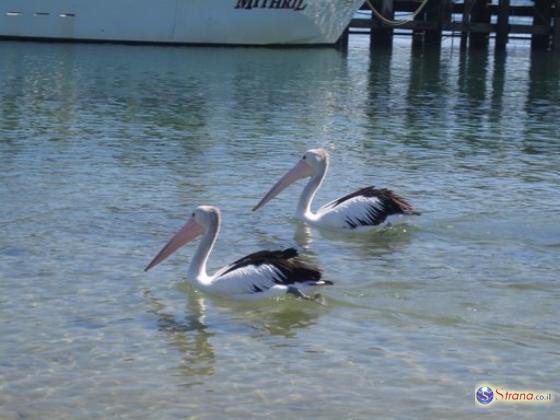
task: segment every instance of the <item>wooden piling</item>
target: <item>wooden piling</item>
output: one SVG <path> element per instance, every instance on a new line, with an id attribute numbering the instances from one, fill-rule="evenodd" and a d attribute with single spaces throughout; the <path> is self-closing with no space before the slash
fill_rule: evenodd
<path id="1" fill-rule="evenodd" d="M 441 42 L 442 35 L 443 19 L 443 7 L 447 1 L 444 0 L 436 1 L 432 1 L 427 3 L 426 8 L 426 20 L 434 24 L 432 28 L 426 30 L 425 36 L 425 40 L 426 46 L 440 46 Z"/>
<path id="2" fill-rule="evenodd" d="M 533 49 L 545 50 L 549 48 L 550 40 L 550 22 L 552 9 L 550 0 L 534 0 L 534 7 L 535 9 L 533 21 L 533 25 L 536 26 L 544 27 L 546 31 L 541 31 L 533 33 L 531 41 L 531 45 Z"/>
<path id="3" fill-rule="evenodd" d="M 475 0 L 471 13 L 469 39 L 469 41 L 471 48 L 484 48 L 488 46 L 489 35 L 486 31 L 477 31 L 477 24 L 489 24 L 491 20 L 491 14 L 490 10 L 491 0 Z"/>
<path id="4" fill-rule="evenodd" d="M 553 27 L 552 49 L 556 52 L 560 52 L 560 0 L 555 0 L 554 4 Z"/>
<path id="5" fill-rule="evenodd" d="M 461 4 L 451 0 L 429 0 L 425 8 L 416 15 L 413 21 L 400 22 L 398 34 L 413 35 L 412 48 L 422 47 L 429 45 L 439 45 L 442 38 L 442 31 L 446 31 L 451 36 L 461 35 L 461 52 L 468 47 L 487 47 L 491 35 L 496 34 L 496 50 L 505 50 L 508 39 L 519 34 L 530 35 L 532 49 L 552 49 L 560 52 L 560 0 L 533 0 L 533 4 L 516 4 L 509 0 L 498 0 L 496 5 L 490 0 L 464 0 Z M 349 32 L 363 34 L 366 27 L 370 29 L 370 45 L 387 48 L 391 48 L 394 34 L 392 25 L 387 23 L 373 12 L 371 20 L 352 19 L 351 29 L 360 28 L 359 31 Z M 387 19 L 394 20 L 395 12 L 411 13 L 417 10 L 420 0 L 370 0 L 378 14 Z M 532 18 L 532 24 L 510 22 L 510 16 Z M 462 16 L 462 22 L 453 22 L 451 18 L 453 14 Z M 495 15 L 497 24 L 491 23 Z M 367 10 L 370 6 L 364 5 L 362 9 Z"/>
<path id="6" fill-rule="evenodd" d="M 341 51 L 348 51 L 349 39 L 349 25 L 343 32 L 338 40 L 336 44 L 336 48 Z"/>
<path id="7" fill-rule="evenodd" d="M 460 48 L 462 50 L 466 50 L 467 46 L 468 36 L 470 24 L 470 16 L 473 5 L 475 0 L 464 0 L 463 6 L 462 17 L 461 39 Z"/>
<path id="8" fill-rule="evenodd" d="M 496 32 L 497 30 L 496 39 L 496 50 L 504 50 L 508 41 L 509 27 L 510 0 L 499 0 L 498 8 L 497 25 Z"/>
<path id="9" fill-rule="evenodd" d="M 424 41 L 424 36 L 425 34 L 423 29 L 414 28 L 412 32 L 413 35 L 412 40 L 412 49 L 422 48 Z M 422 22 L 426 22 L 425 10 L 423 10 L 414 17 L 414 21 L 418 26 Z"/>
<path id="10" fill-rule="evenodd" d="M 393 28 L 387 26 L 377 17 L 372 12 L 371 33 L 371 37 L 370 46 L 375 47 L 391 48 L 393 39 Z M 371 3 L 379 11 L 382 16 L 388 19 L 394 19 L 394 0 L 376 0 Z"/>

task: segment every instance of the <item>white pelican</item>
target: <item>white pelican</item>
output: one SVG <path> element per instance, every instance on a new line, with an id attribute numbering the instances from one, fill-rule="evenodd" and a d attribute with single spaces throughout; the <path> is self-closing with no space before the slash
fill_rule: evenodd
<path id="1" fill-rule="evenodd" d="M 297 258 L 298 254 L 295 249 L 289 248 L 284 250 L 256 252 L 238 260 L 220 270 L 213 275 L 208 275 L 206 271 L 206 263 L 219 232 L 221 216 L 218 208 L 210 206 L 199 206 L 192 214 L 187 222 L 161 250 L 145 269 L 146 271 L 158 264 L 182 246 L 202 234 L 203 236 L 187 272 L 187 279 L 198 289 L 207 292 L 239 299 L 251 299 L 268 298 L 282 295 L 287 293 L 307 299 L 307 292 L 315 293 L 320 287 L 334 284 L 330 281 L 321 279 L 321 273 L 318 268 Z"/>
<path id="2" fill-rule="evenodd" d="M 392 217 L 404 215 L 420 215 L 404 198 L 387 189 L 377 189 L 372 186 L 363 188 L 324 205 L 315 214 L 311 209 L 311 203 L 327 172 L 329 163 L 329 155 L 325 149 L 312 149 L 307 151 L 294 167 L 278 181 L 257 205 L 252 209 L 255 211 L 264 205 L 288 186 L 299 179 L 307 177 L 311 177 L 301 194 L 296 211 L 296 217 L 312 225 L 321 226 L 338 229 L 346 229 L 358 231 L 368 230 L 385 222 L 390 222 Z"/>

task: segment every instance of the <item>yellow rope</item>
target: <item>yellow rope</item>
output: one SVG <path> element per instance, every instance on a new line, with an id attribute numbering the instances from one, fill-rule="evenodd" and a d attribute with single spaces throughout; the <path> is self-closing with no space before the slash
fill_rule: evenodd
<path id="1" fill-rule="evenodd" d="M 413 21 L 415 17 L 419 14 L 428 2 L 428 0 L 423 0 L 417 10 L 412 13 L 408 19 L 402 20 L 392 20 L 385 17 L 377 11 L 370 1 L 371 0 L 366 0 L 366 2 L 373 12 L 381 21 L 387 25 L 392 26 L 400 26 Z"/>

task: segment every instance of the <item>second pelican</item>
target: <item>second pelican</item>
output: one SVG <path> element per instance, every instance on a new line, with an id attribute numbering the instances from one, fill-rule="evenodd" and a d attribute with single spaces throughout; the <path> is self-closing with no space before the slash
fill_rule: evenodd
<path id="1" fill-rule="evenodd" d="M 420 215 L 405 199 L 388 189 L 378 189 L 372 186 L 363 188 L 324 205 L 315 214 L 311 209 L 311 203 L 327 172 L 329 163 L 329 156 L 326 150 L 320 148 L 308 150 L 293 168 L 277 182 L 258 204 L 253 208 L 253 212 L 260 208 L 290 185 L 301 178 L 311 177 L 301 194 L 296 211 L 296 216 L 309 224 L 332 228 L 362 231 L 391 221 L 391 217 L 406 215 Z"/>

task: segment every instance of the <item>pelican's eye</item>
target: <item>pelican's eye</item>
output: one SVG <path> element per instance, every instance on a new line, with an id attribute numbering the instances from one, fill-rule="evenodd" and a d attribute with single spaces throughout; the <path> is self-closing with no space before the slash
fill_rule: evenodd
<path id="1" fill-rule="evenodd" d="M 306 160 L 306 155 L 303 155 L 302 160 Z"/>
<path id="2" fill-rule="evenodd" d="M 193 212 L 191 216 L 194 217 L 195 217 L 195 213 Z"/>

